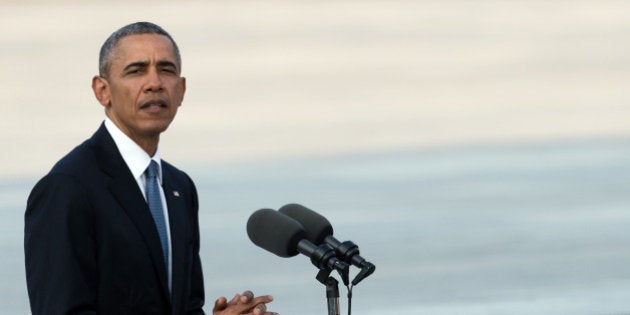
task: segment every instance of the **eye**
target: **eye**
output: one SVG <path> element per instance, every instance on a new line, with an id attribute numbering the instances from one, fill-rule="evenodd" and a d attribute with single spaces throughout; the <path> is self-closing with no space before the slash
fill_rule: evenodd
<path id="1" fill-rule="evenodd" d="M 137 74 L 138 74 L 142 72 L 142 69 L 140 68 L 132 68 L 130 69 L 125 73 L 130 75 Z"/>

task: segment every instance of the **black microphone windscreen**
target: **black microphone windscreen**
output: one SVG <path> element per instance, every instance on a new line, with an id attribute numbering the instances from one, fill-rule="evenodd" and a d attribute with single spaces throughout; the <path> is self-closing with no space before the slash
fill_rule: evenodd
<path id="1" fill-rule="evenodd" d="M 298 204 L 287 204 L 279 209 L 278 211 L 292 218 L 300 223 L 304 227 L 306 234 L 306 238 L 313 243 L 317 245 L 323 244 L 326 237 L 333 235 L 333 229 L 329 221 L 325 217 L 310 209 Z"/>
<path id="2" fill-rule="evenodd" d="M 300 223 L 293 219 L 279 212 L 269 209 L 260 209 L 252 214 L 248 220 L 247 225 L 247 233 L 251 241 L 258 246 L 275 254 L 281 257 L 291 257 L 298 254 L 298 245 L 299 241 L 306 238 L 304 229 Z"/>

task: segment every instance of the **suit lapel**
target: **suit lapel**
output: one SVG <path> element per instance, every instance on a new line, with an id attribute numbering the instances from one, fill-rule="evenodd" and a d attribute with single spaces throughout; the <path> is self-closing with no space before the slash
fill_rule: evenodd
<path id="1" fill-rule="evenodd" d="M 150 254 L 157 275 L 162 284 L 164 296 L 169 297 L 167 278 L 167 273 L 161 247 L 160 239 L 148 206 L 136 181 L 121 156 L 113 140 L 103 124 L 92 138 L 94 140 L 98 150 L 97 159 L 100 167 L 102 171 L 110 176 L 110 180 L 109 189 L 113 195 L 132 221 L 143 238 Z"/>
<path id="2" fill-rule="evenodd" d="M 186 237 L 186 228 L 188 225 L 186 214 L 186 206 L 184 198 L 180 194 L 184 193 L 179 186 L 172 175 L 169 166 L 162 162 L 163 176 L 163 187 L 168 207 L 172 250 L 172 300 L 178 305 L 173 305 L 174 310 L 181 309 L 179 303 L 182 299 L 180 295 L 183 294 L 184 285 L 183 281 L 186 280 L 184 267 L 186 266 L 185 260 L 188 248 L 188 240 Z"/>

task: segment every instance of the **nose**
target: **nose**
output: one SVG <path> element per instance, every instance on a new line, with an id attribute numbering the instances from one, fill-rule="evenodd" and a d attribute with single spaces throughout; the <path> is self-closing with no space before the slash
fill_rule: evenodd
<path id="1" fill-rule="evenodd" d="M 145 88 L 145 92 L 161 92 L 163 89 L 163 83 L 161 78 L 157 70 L 153 69 L 155 70 L 149 71 L 147 72 Z"/>

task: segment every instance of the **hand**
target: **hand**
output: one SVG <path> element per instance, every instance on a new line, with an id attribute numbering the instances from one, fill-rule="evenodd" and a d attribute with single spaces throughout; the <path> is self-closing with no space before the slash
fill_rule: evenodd
<path id="1" fill-rule="evenodd" d="M 273 297 L 269 295 L 254 297 L 254 294 L 248 290 L 240 294 L 236 294 L 229 303 L 226 298 L 222 297 L 216 300 L 213 310 L 213 315 L 278 315 L 278 313 L 272 312 L 267 312 L 266 307 L 266 303 L 273 301 Z"/>

